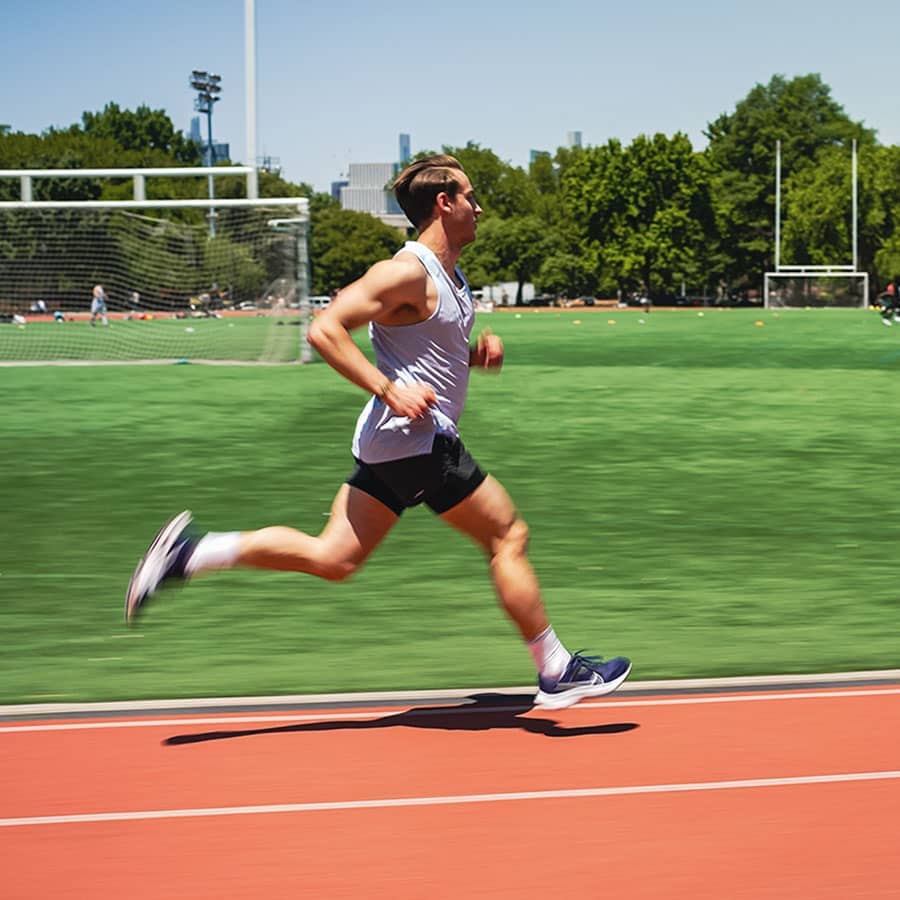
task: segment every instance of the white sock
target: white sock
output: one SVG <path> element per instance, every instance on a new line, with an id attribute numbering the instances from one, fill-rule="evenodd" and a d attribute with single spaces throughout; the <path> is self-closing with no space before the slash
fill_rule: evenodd
<path id="1" fill-rule="evenodd" d="M 185 575 L 192 576 L 203 571 L 230 568 L 235 565 L 238 557 L 241 532 L 227 532 L 223 533 L 209 532 L 201 538 L 185 566 Z"/>
<path id="2" fill-rule="evenodd" d="M 552 626 L 548 626 L 542 633 L 527 643 L 541 676 L 548 678 L 557 678 L 563 673 L 571 658 L 571 655 L 558 638 Z"/>

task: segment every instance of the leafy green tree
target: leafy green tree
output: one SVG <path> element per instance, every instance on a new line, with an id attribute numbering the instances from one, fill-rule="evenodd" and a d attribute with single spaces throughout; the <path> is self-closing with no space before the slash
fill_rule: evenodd
<path id="1" fill-rule="evenodd" d="M 64 129 L 51 128 L 40 135 L 17 132 L 0 136 L 0 167 L 12 169 L 56 169 L 158 167 L 179 165 L 185 163 L 164 147 L 137 147 L 120 143 L 113 128 L 96 126 L 86 131 L 77 124 Z M 85 200 L 130 198 L 132 194 L 132 179 L 121 180 L 76 178 L 42 178 L 33 183 L 33 195 L 35 200 Z M 154 179 L 147 183 L 147 196 L 188 197 L 205 196 L 206 185 L 199 179 Z M 18 199 L 19 183 L 3 179 L 0 183 L 0 195 L 5 199 Z M 184 139 L 177 135 L 171 140 L 176 147 Z M 165 131 L 156 114 L 153 120 Z M 199 157 L 186 161 L 193 165 Z M 167 117 L 168 129 L 174 131 Z M 84 113 L 89 118 L 95 114 Z"/>
<path id="2" fill-rule="evenodd" d="M 874 132 L 851 120 L 817 73 L 788 79 L 778 74 L 765 85 L 757 84 L 732 112 L 723 114 L 709 124 L 706 133 L 709 140 L 707 155 L 713 170 L 713 202 L 721 240 L 718 247 L 725 277 L 732 282 L 748 279 L 755 284 L 773 263 L 775 172 L 776 141 L 782 141 L 782 168 L 785 178 L 797 176 L 806 166 L 814 165 L 821 151 L 829 147 L 848 147 L 854 137 L 863 145 L 874 144 Z"/>
<path id="3" fill-rule="evenodd" d="M 875 255 L 875 263 L 878 274 L 875 290 L 879 292 L 890 280 L 900 277 L 900 231 L 896 231 L 882 243 Z"/>
<path id="4" fill-rule="evenodd" d="M 201 158 L 200 148 L 176 129 L 168 115 L 162 110 L 154 110 L 146 105 L 139 106 L 134 110 L 123 110 L 115 103 L 110 102 L 99 112 L 83 112 L 81 131 L 87 135 L 110 138 L 122 148 L 143 155 L 158 151 L 185 165 L 198 165 Z M 71 130 L 77 130 L 77 126 L 73 126 Z"/>
<path id="5" fill-rule="evenodd" d="M 535 280 L 536 286 L 539 291 L 572 298 L 591 293 L 595 291 L 597 264 L 596 255 L 560 251 L 551 253 L 543 259 Z"/>
<path id="6" fill-rule="evenodd" d="M 889 280 L 900 276 L 900 146 L 877 147 L 873 152 L 874 161 L 871 185 L 865 192 L 867 202 L 862 234 L 864 251 L 871 250 L 874 264 L 873 273 L 879 288 Z"/>
<path id="7" fill-rule="evenodd" d="M 471 181 L 480 204 L 485 211 L 486 216 L 494 215 L 503 218 L 526 214 L 531 211 L 530 201 L 532 193 L 527 174 L 520 168 L 503 161 L 491 150 L 481 148 L 479 144 L 470 141 L 463 147 L 444 146 L 442 151 L 458 159 Z"/>
<path id="8" fill-rule="evenodd" d="M 388 258 L 398 250 L 405 237 L 397 230 L 384 224 L 378 219 L 367 213 L 344 210 L 333 207 L 322 208 L 318 216 L 311 219 L 309 243 L 311 262 L 311 286 L 313 294 L 328 294 L 359 278 L 375 262 Z"/>
<path id="9" fill-rule="evenodd" d="M 782 262 L 795 264 L 832 265 L 849 264 L 853 257 L 852 184 L 850 153 L 842 147 L 829 147 L 820 152 L 815 166 L 808 166 L 786 181 L 784 191 L 782 237 Z M 894 268 L 898 262 L 890 248 L 895 245 L 900 225 L 900 147 L 875 147 L 863 147 L 858 159 L 858 267 L 870 271 L 877 285 L 889 280 L 900 270 Z"/>
<path id="10" fill-rule="evenodd" d="M 539 219 L 533 216 L 521 216 L 507 219 L 496 217 L 488 218 L 478 225 L 478 240 L 467 249 L 463 264 L 468 272 L 471 281 L 478 273 L 483 279 L 483 284 L 503 279 L 517 281 L 516 305 L 523 303 L 523 286 L 538 274 L 548 245 L 546 231 Z"/>
<path id="11" fill-rule="evenodd" d="M 13 169 L 61 169 L 113 167 L 123 165 L 119 158 L 122 149 L 111 139 L 90 137 L 80 133 L 72 134 L 51 130 L 42 135 L 32 135 L 19 132 L 0 136 L 0 168 Z M 103 189 L 102 181 L 83 178 L 44 178 L 34 182 L 32 187 L 34 200 L 95 200 L 101 197 Z M 4 199 L 19 199 L 20 187 L 17 181 L 2 179 L 0 183 L 0 195 Z"/>
<path id="12" fill-rule="evenodd" d="M 595 277 L 596 287 L 603 293 L 641 289 L 654 293 L 674 291 L 682 280 L 693 280 L 702 277 L 706 264 L 705 250 L 713 225 L 710 213 L 708 168 L 703 155 L 693 151 L 689 139 L 681 133 L 670 138 L 661 134 L 637 137 L 627 149 L 614 139 L 602 147 L 588 148 L 572 157 L 562 176 L 563 205 L 581 237 L 584 254 L 597 256 L 599 270 Z"/>
<path id="13" fill-rule="evenodd" d="M 567 223 L 563 214 L 561 202 L 560 179 L 562 168 L 558 161 L 561 157 L 557 156 L 557 162 L 547 156 L 539 155 L 529 167 L 528 176 L 530 186 L 529 207 L 532 213 L 540 219 L 550 229 L 564 229 Z"/>

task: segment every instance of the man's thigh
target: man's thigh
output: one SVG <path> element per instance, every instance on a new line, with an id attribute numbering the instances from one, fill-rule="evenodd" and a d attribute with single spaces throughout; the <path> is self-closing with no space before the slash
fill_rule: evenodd
<path id="1" fill-rule="evenodd" d="M 398 520 L 398 515 L 380 501 L 361 490 L 344 482 L 340 487 L 333 501 L 328 521 L 320 536 L 331 550 L 347 560 L 361 564 L 381 542 Z"/>
<path id="2" fill-rule="evenodd" d="M 488 552 L 492 552 L 497 541 L 505 536 L 511 526 L 518 518 L 516 510 L 511 498 L 500 482 L 489 474 L 475 491 L 458 504 L 440 516 L 443 520 L 478 543 Z"/>

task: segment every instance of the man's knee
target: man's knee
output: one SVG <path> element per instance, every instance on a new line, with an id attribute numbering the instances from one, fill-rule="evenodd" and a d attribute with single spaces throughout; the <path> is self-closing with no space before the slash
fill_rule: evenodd
<path id="1" fill-rule="evenodd" d="M 331 582 L 339 583 L 347 580 L 357 572 L 361 566 L 361 562 L 353 559 L 334 558 L 326 559 L 320 561 L 319 569 L 317 573 L 324 579 Z"/>
<path id="2" fill-rule="evenodd" d="M 517 517 L 509 525 L 503 534 L 494 542 L 493 557 L 504 555 L 524 555 L 527 551 L 530 536 L 529 529 L 525 521 Z"/>

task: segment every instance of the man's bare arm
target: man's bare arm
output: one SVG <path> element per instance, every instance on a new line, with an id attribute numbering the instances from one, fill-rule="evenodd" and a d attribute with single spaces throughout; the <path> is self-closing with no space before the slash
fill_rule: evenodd
<path id="1" fill-rule="evenodd" d="M 402 385 L 391 381 L 368 360 L 353 340 L 350 332 L 373 321 L 387 322 L 407 308 L 426 307 L 426 273 L 417 260 L 392 259 L 377 263 L 362 277 L 341 291 L 337 298 L 312 322 L 308 337 L 309 342 L 329 365 L 350 381 L 369 393 L 377 395 L 399 415 L 415 418 L 424 415 L 436 399 L 432 388 L 423 384 Z"/>

